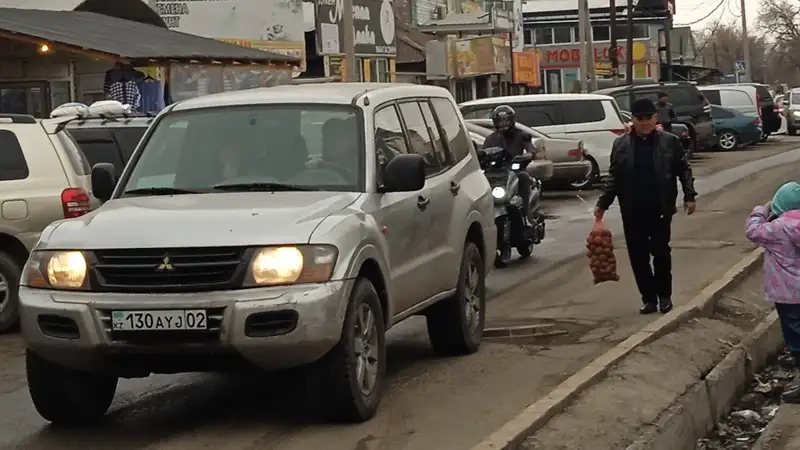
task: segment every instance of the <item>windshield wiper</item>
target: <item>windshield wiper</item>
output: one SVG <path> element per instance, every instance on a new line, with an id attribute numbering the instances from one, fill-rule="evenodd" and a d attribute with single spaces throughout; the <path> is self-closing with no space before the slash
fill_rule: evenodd
<path id="1" fill-rule="evenodd" d="M 240 191 L 244 192 L 251 191 L 308 191 L 313 189 L 292 184 L 265 182 L 248 182 L 246 183 L 234 183 L 226 184 L 224 183 L 213 186 L 213 189 L 227 191 Z"/>
<path id="2" fill-rule="evenodd" d="M 146 188 L 141 188 L 124 191 L 122 195 L 152 195 L 156 196 L 163 195 L 170 195 L 191 194 L 200 193 L 200 192 L 191 190 L 167 187 L 148 187 Z"/>

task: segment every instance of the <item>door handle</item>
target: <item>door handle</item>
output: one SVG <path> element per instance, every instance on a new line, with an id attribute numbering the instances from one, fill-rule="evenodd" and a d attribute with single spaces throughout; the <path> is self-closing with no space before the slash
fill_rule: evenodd
<path id="1" fill-rule="evenodd" d="M 450 191 L 451 191 L 453 195 L 457 195 L 460 189 L 460 184 L 456 183 L 455 181 L 451 181 L 450 184 Z"/>
<path id="2" fill-rule="evenodd" d="M 430 199 L 420 195 L 417 200 L 417 204 L 419 209 L 422 210 L 426 209 L 426 208 L 430 202 Z"/>

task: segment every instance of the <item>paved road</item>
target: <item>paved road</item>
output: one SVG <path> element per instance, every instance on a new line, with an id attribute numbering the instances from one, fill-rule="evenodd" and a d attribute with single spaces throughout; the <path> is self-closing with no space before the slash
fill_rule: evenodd
<path id="1" fill-rule="evenodd" d="M 202 375 L 160 376 L 122 382 L 107 424 L 87 430 L 60 430 L 50 427 L 34 412 L 25 387 L 22 347 L 17 336 L 0 336 L 0 449 L 117 450 L 182 450 L 222 448 L 229 450 L 279 449 L 284 450 L 348 450 L 455 449 L 468 447 L 535 398 L 581 367 L 588 360 L 623 337 L 617 336 L 579 343 L 575 336 L 587 334 L 595 322 L 573 321 L 568 327 L 572 336 L 546 346 L 522 343 L 486 345 L 479 354 L 467 358 L 434 359 L 427 343 L 421 322 L 412 319 L 390 332 L 389 388 L 380 415 L 370 423 L 347 427 L 324 424 L 309 416 L 297 400 L 302 394 L 302 383 L 284 379 Z M 548 240 L 535 252 L 536 257 L 509 269 L 492 273 L 489 283 L 493 292 L 501 292 L 556 265 L 565 266 L 564 259 L 582 252 L 583 238 L 591 220 L 586 205 L 571 194 L 551 193 L 547 202 L 548 212 L 554 216 Z M 773 187 L 756 189 L 765 182 L 763 176 L 754 181 L 752 174 L 764 171 L 777 183 L 797 172 L 800 150 L 787 152 L 792 143 L 781 142 L 734 154 L 713 155 L 697 162 L 698 184 L 706 195 L 745 177 L 747 185 L 728 195 L 738 200 L 742 190 L 764 196 Z M 556 287 L 568 284 L 569 278 L 547 276 L 543 287 L 529 288 L 499 298 L 490 306 L 507 317 L 513 302 L 540 300 L 556 310 L 561 296 L 570 297 Z M 747 197 L 729 208 L 745 210 L 754 199 Z M 749 164 L 768 153 L 778 155 Z M 586 193 L 587 202 L 591 204 L 596 194 Z M 544 295 L 548 285 L 557 295 Z M 733 158 L 740 165 L 729 170 Z M 765 171 L 768 166 L 782 167 Z"/>

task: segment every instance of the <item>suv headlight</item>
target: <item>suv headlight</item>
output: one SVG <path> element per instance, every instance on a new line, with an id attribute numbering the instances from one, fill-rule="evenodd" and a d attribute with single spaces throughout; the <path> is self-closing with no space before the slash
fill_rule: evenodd
<path id="1" fill-rule="evenodd" d="M 299 245 L 297 246 L 276 246 L 257 249 L 253 255 L 244 285 L 249 287 L 258 286 L 271 286 L 304 283 L 315 283 L 328 281 L 332 275 L 336 260 L 338 256 L 338 251 L 334 246 L 326 245 Z"/>
<path id="2" fill-rule="evenodd" d="M 75 290 L 86 289 L 88 278 L 88 266 L 83 251 L 35 251 L 30 256 L 24 268 L 20 282 L 21 285 L 36 288 Z"/>

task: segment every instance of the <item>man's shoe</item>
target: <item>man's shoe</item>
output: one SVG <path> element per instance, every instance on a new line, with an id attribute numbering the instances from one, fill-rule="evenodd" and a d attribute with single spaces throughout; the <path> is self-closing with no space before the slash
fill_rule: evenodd
<path id="1" fill-rule="evenodd" d="M 658 305 L 658 309 L 662 314 L 666 314 L 667 313 L 673 309 L 673 304 L 671 300 L 671 297 L 659 297 Z"/>
<path id="2" fill-rule="evenodd" d="M 658 311 L 658 304 L 654 302 L 653 303 L 647 302 L 649 303 L 645 303 L 639 310 L 639 313 L 643 315 L 650 314 L 652 314 Z"/>
<path id="3" fill-rule="evenodd" d="M 800 404 L 800 385 L 791 383 L 786 386 L 784 391 L 781 395 L 781 400 L 786 403 L 796 404 Z"/>

